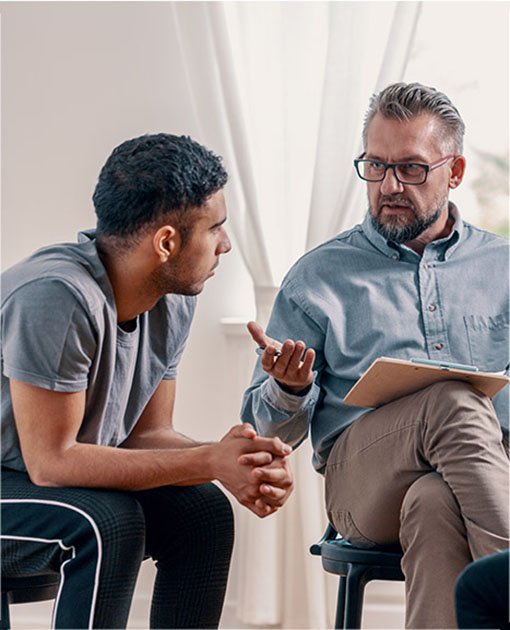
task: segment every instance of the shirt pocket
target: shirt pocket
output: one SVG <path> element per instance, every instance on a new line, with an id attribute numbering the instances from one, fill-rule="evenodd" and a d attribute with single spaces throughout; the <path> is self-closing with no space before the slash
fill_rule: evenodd
<path id="1" fill-rule="evenodd" d="M 508 313 L 491 316 L 474 315 L 464 316 L 464 322 L 468 341 L 471 363 L 483 371 L 500 372 L 507 369 L 509 356 L 509 317 Z"/>

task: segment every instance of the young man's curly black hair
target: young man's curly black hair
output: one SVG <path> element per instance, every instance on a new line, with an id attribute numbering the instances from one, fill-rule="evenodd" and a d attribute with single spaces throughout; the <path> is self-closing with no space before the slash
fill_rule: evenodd
<path id="1" fill-rule="evenodd" d="M 186 213 L 191 209 L 202 206 L 210 196 L 224 187 L 228 177 L 220 157 L 187 136 L 182 136 L 160 133 L 151 135 L 146 135 L 126 141 L 114 149 L 101 170 L 93 196 L 93 200 L 97 217 L 97 235 L 99 239 L 113 237 L 136 240 L 137 236 L 167 215 L 175 213 L 174 219 L 184 227 L 188 224 Z"/>

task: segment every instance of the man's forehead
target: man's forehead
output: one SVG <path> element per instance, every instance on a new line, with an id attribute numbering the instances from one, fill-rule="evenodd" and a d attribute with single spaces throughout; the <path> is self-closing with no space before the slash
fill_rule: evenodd
<path id="1" fill-rule="evenodd" d="M 440 142 L 441 134 L 440 123 L 436 117 L 427 113 L 417 115 L 409 120 L 403 121 L 386 117 L 379 113 L 374 116 L 367 129 L 367 144 L 365 148 L 367 154 L 383 157 L 389 154 L 396 155 L 399 159 L 426 156 L 440 152 Z"/>

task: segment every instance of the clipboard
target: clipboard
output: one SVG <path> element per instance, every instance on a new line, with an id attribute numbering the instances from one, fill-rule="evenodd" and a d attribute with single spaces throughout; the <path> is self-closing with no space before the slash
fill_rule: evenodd
<path id="1" fill-rule="evenodd" d="M 474 368 L 469 369 L 449 368 L 446 364 L 438 365 L 422 364 L 417 361 L 404 360 L 385 357 L 378 357 L 348 392 L 343 400 L 346 404 L 363 407 L 378 407 L 397 399 L 416 392 L 434 383 L 446 380 L 458 380 L 470 383 L 474 387 L 491 398 L 510 382 L 510 377 L 499 373 L 479 372 Z"/>

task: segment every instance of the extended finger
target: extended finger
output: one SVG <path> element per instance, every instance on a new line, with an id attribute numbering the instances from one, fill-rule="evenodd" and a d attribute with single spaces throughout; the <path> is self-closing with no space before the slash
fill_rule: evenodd
<path id="1" fill-rule="evenodd" d="M 252 338 L 258 346 L 266 346 L 268 342 L 268 339 L 264 332 L 263 328 L 255 321 L 251 321 L 247 323 L 247 328 Z"/>
<path id="2" fill-rule="evenodd" d="M 278 352 L 281 347 L 281 343 L 274 339 L 266 335 L 262 327 L 258 323 L 254 321 L 250 321 L 247 325 L 248 330 L 253 340 L 257 343 L 258 347 L 263 349 L 269 346 L 273 346 Z"/>
<path id="3" fill-rule="evenodd" d="M 271 453 L 264 451 L 259 451 L 253 453 L 241 455 L 238 459 L 238 463 L 241 465 L 262 466 L 272 463 L 273 457 Z"/>

